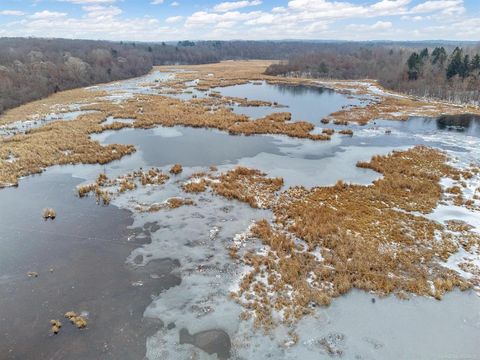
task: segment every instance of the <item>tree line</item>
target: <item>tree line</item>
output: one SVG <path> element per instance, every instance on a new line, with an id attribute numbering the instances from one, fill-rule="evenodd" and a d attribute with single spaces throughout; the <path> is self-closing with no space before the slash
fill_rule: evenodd
<path id="1" fill-rule="evenodd" d="M 370 78 L 378 80 L 380 84 L 389 89 L 423 97 L 436 98 L 459 103 L 480 103 L 480 55 L 477 47 L 469 44 L 463 47 L 455 46 L 449 43 L 419 47 L 423 44 L 360 44 L 346 45 L 342 51 L 334 47 L 329 47 L 306 54 L 298 54 L 281 63 L 270 66 L 265 73 L 274 75 L 307 76 L 321 78 L 358 79 Z"/>
<path id="2" fill-rule="evenodd" d="M 285 59 L 296 53 L 309 51 L 321 45 L 302 42 L 246 41 L 207 41 L 195 42 L 187 40 L 174 43 L 111 42 L 104 41 L 28 38 L 0 38 L 0 113 L 10 108 L 41 98 L 58 91 L 138 76 L 145 74 L 155 65 L 214 63 L 226 59 Z"/>
<path id="3" fill-rule="evenodd" d="M 376 79 L 387 88 L 423 96 L 430 96 L 462 102 L 479 100 L 479 86 L 478 77 L 480 57 L 472 46 L 454 48 L 452 44 L 414 43 L 290 41 L 205 41 L 195 42 L 187 40 L 168 43 L 118 42 L 83 40 L 25 38 L 0 38 L 0 113 L 10 108 L 41 98 L 58 91 L 143 75 L 156 65 L 215 63 L 222 60 L 255 59 L 277 59 L 283 61 L 268 68 L 267 74 L 353 79 L 368 78 Z"/>

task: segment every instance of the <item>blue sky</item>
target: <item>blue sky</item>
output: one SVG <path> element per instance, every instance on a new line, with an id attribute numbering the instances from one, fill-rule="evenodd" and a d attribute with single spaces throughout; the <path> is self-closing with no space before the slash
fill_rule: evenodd
<path id="1" fill-rule="evenodd" d="M 260 40 L 265 39 L 329 39 L 354 40 L 423 40 L 436 39 L 459 40 L 480 40 L 480 0 L 293 0 L 289 1 L 275 0 L 202 1 L 196 0 L 0 0 L 0 36 L 23 36 L 148 41 L 171 41 L 184 39 L 201 40 L 217 39 L 221 40 L 238 39 Z"/>

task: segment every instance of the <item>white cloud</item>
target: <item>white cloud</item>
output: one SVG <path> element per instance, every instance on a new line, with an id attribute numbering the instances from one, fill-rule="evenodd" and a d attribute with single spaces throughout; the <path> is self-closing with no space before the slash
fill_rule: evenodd
<path id="1" fill-rule="evenodd" d="M 226 12 L 243 8 L 252 6 L 256 6 L 262 4 L 262 1 L 258 0 L 255 0 L 251 1 L 244 1 L 224 2 L 220 3 L 214 6 L 214 11 L 219 12 Z"/>
<path id="2" fill-rule="evenodd" d="M 425 13 L 437 11 L 448 12 L 454 11 L 455 12 L 464 10 L 463 4 L 463 0 L 436 0 L 434 1 L 427 1 L 423 3 L 419 4 L 411 9 L 411 13 Z"/>
<path id="3" fill-rule="evenodd" d="M 121 14 L 122 10 L 119 8 L 115 6 L 90 5 L 88 6 L 83 6 L 82 9 L 87 13 L 86 16 L 92 18 L 96 18 L 94 19 L 100 20 L 113 17 Z"/>
<path id="4" fill-rule="evenodd" d="M 150 2 L 152 3 L 150 4 L 155 5 L 159 5 L 164 3 L 164 0 L 154 0 Z"/>
<path id="5" fill-rule="evenodd" d="M 363 31 L 380 30 L 384 30 L 392 28 L 393 24 L 391 22 L 385 21 L 378 21 L 373 24 L 351 24 L 347 26 L 348 29 L 356 31 Z"/>
<path id="6" fill-rule="evenodd" d="M 21 11 L 13 10 L 0 10 L 0 15 L 11 16 L 21 16 L 25 15 L 25 13 Z"/>
<path id="7" fill-rule="evenodd" d="M 165 22 L 170 24 L 172 23 L 176 23 L 182 20 L 183 18 L 183 16 L 171 16 L 173 17 L 168 17 L 165 21 Z"/>
<path id="8" fill-rule="evenodd" d="M 389 12 L 393 11 L 402 12 L 406 10 L 405 6 L 409 4 L 412 0 L 383 0 L 381 1 L 376 3 L 372 5 L 371 4 L 371 9 L 379 11 L 389 11 Z"/>
<path id="9" fill-rule="evenodd" d="M 393 24 L 391 22 L 385 21 L 378 21 L 370 27 L 372 28 L 370 29 L 377 30 L 388 29 L 392 27 Z"/>
<path id="10" fill-rule="evenodd" d="M 471 40 L 480 37 L 480 17 L 473 14 L 474 6 L 466 6 L 462 0 L 292 0 L 265 2 L 273 5 L 256 9 L 247 7 L 261 4 L 259 0 L 219 0 L 208 10 L 196 10 L 191 6 L 190 13 L 168 17 L 162 22 L 148 15 L 136 17 L 121 9 L 125 0 L 55 0 L 81 5 L 82 12 L 71 16 L 52 7 L 24 18 L 0 18 L 2 35 L 11 36 L 21 36 L 64 37 L 121 40 L 135 40 L 157 41 L 187 39 L 258 39 L 341 39 L 350 40 L 386 39 L 399 40 L 438 38 Z M 179 5 L 177 1 L 147 0 L 153 4 L 168 4 L 172 6 Z M 16 10 L 2 10 L 0 14 L 9 13 Z M 467 16 L 465 6 L 472 15 Z M 48 3 L 41 1 L 39 5 Z"/>
<path id="11" fill-rule="evenodd" d="M 57 12 L 50 11 L 46 10 L 43 11 L 34 13 L 34 14 L 29 17 L 32 19 L 50 19 L 61 18 L 66 17 L 67 13 Z"/>

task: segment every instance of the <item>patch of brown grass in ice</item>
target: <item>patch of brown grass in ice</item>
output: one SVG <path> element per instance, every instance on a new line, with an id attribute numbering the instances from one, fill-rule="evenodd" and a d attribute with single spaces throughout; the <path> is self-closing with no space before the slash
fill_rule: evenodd
<path id="1" fill-rule="evenodd" d="M 176 209 L 183 206 L 191 206 L 196 204 L 192 199 L 186 199 L 177 197 L 173 197 L 168 199 L 164 203 L 145 204 L 137 204 L 135 207 L 136 210 L 140 212 L 155 212 L 166 209 Z"/>
<path id="2" fill-rule="evenodd" d="M 283 185 L 283 179 L 279 178 L 269 178 L 263 173 L 258 170 L 241 167 L 237 168 L 222 174 L 209 183 L 214 193 L 230 199 L 236 199 L 246 203 L 255 208 L 270 208 L 273 204 L 276 193 L 280 190 Z"/>
<path id="3" fill-rule="evenodd" d="M 247 249 L 243 251 L 243 261 L 254 269 L 243 278 L 238 292 L 232 296 L 255 314 L 256 324 L 269 330 L 278 321 L 290 323 L 311 312 L 315 305 L 325 305 L 335 298 L 355 288 L 371 291 L 381 295 L 396 294 L 402 298 L 411 294 L 431 296 L 440 299 L 444 293 L 456 287 L 465 289 L 473 285 L 453 271 L 439 265 L 458 250 L 457 238 L 451 237 L 445 227 L 418 214 L 431 212 L 442 198 L 442 190 L 439 182 L 442 177 L 452 177 L 458 175 L 458 171 L 446 163 L 446 155 L 438 151 L 421 146 L 405 151 L 398 151 L 385 156 L 376 156 L 368 163 L 361 162 L 357 165 L 383 173 L 383 178 L 375 181 L 371 186 L 351 185 L 339 181 L 335 186 L 306 189 L 302 187 L 293 187 L 281 194 L 274 206 L 275 220 L 273 224 L 261 220 L 251 230 L 250 237 L 260 239 L 268 250 L 258 253 Z M 234 253 L 238 256 L 238 248 Z"/>
<path id="4" fill-rule="evenodd" d="M 94 183 L 78 186 L 77 190 L 79 197 L 84 197 L 91 193 L 95 194 L 98 203 L 103 203 L 104 205 L 108 205 L 113 197 L 125 192 L 135 190 L 138 186 L 159 185 L 163 185 L 170 177 L 157 168 L 152 168 L 147 171 L 142 169 L 111 179 L 101 172 Z"/>
<path id="5" fill-rule="evenodd" d="M 176 175 L 180 174 L 183 170 L 183 168 L 180 164 L 176 164 L 174 165 L 173 165 L 169 171 L 172 174 Z"/>
<path id="6" fill-rule="evenodd" d="M 344 130 L 340 130 L 338 133 L 342 135 L 354 136 L 353 135 L 353 131 L 350 129 L 342 129 Z"/>
<path id="7" fill-rule="evenodd" d="M 206 179 L 193 179 L 195 180 L 190 180 L 190 181 L 183 184 L 182 187 L 183 190 L 188 193 L 198 193 L 206 191 L 208 183 Z"/>
<path id="8" fill-rule="evenodd" d="M 68 106 L 71 104 L 83 104 L 88 103 L 99 97 L 107 95 L 107 93 L 103 91 L 96 91 L 85 88 L 73 89 L 55 93 L 45 98 L 34 101 L 6 111 L 5 113 L 0 116 L 0 125 L 10 124 L 17 121 L 30 120 L 36 120 L 53 112 L 58 113 L 72 111 Z"/>
<path id="9" fill-rule="evenodd" d="M 180 186 L 186 193 L 198 193 L 206 191 L 209 188 L 216 194 L 224 197 L 228 199 L 235 199 L 247 203 L 254 208 L 271 208 L 275 200 L 277 192 L 283 187 L 283 179 L 279 178 L 270 178 L 259 170 L 242 167 L 238 167 L 218 175 L 212 173 L 218 170 L 214 167 L 211 167 L 209 172 L 195 173 L 190 176 L 189 180 Z"/>

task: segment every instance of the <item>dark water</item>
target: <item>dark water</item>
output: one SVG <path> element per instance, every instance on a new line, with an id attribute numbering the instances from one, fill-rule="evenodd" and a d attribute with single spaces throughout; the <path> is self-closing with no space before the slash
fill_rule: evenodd
<path id="1" fill-rule="evenodd" d="M 464 135 L 480 137 L 480 116 L 469 114 L 464 114 L 460 115 L 446 115 L 436 118 L 416 117 L 412 117 L 406 121 L 376 120 L 376 124 L 379 126 L 389 127 L 393 129 L 397 129 L 404 132 L 418 133 L 422 133 L 438 131 L 452 132 L 460 135 Z"/>
<path id="2" fill-rule="evenodd" d="M 251 83 L 221 88 L 216 88 L 212 90 L 218 91 L 223 95 L 243 98 L 245 97 L 251 100 L 260 100 L 274 102 L 288 107 L 283 108 L 257 107 L 235 107 L 233 111 L 255 118 L 262 117 L 270 113 L 287 111 L 292 113 L 292 120 L 303 120 L 311 122 L 315 124 L 320 124 L 320 120 L 331 113 L 340 110 L 344 107 L 361 104 L 361 100 L 357 98 L 352 98 L 329 89 L 319 87 L 299 85 L 275 85 L 262 82 L 261 86 Z"/>
<path id="3" fill-rule="evenodd" d="M 143 312 L 151 300 L 151 295 L 180 282 L 171 272 L 177 265 L 169 259 L 152 262 L 146 267 L 135 269 L 125 266 L 125 259 L 134 248 L 147 241 L 150 233 L 154 228 L 136 229 L 134 233 L 126 227 L 132 222 L 129 212 L 112 206 L 107 207 L 99 206 L 91 199 L 77 199 L 74 193 L 75 186 L 81 181 L 69 175 L 47 173 L 22 180 L 19 188 L 8 188 L 0 191 L 0 319 L 1 326 L 0 359 L 142 359 L 145 354 L 145 338 L 156 331 L 162 324 L 143 318 Z M 62 316 L 67 311 L 88 312 L 88 329 L 77 330 Z M 53 207 L 57 213 L 55 221 L 44 221 L 41 215 L 43 207 Z M 58 336 L 50 333 L 50 319 L 59 319 L 63 325 Z M 28 271 L 35 271 L 40 275 L 36 278 L 27 278 Z M 159 274 L 154 280 L 152 273 Z"/>

